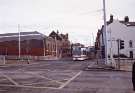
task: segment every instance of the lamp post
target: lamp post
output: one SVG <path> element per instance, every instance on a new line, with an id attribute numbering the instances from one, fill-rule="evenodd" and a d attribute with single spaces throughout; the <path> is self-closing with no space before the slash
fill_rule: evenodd
<path id="1" fill-rule="evenodd" d="M 105 34 L 104 38 L 105 44 L 104 42 L 105 48 L 105 64 L 108 64 L 108 60 L 107 51 L 107 29 L 106 16 L 106 7 L 105 0 L 103 0 L 103 8 L 104 20 L 104 36 Z"/>
<path id="2" fill-rule="evenodd" d="M 45 41 L 43 37 L 43 52 L 44 50 L 43 54 L 45 57 Z"/>
<path id="3" fill-rule="evenodd" d="M 21 54 L 20 47 L 21 49 L 20 42 L 20 24 L 18 24 L 18 34 L 19 36 L 18 37 L 19 41 L 18 39 L 18 44 L 19 48 L 18 46 L 19 50 L 18 48 L 19 52 L 18 50 L 19 55 L 18 53 L 19 57 L 20 60 L 20 52 Z"/>
<path id="4" fill-rule="evenodd" d="M 56 50 L 55 49 L 56 53 L 56 59 L 58 56 L 58 52 L 57 47 L 58 49 L 57 42 L 57 38 L 55 36 L 55 38 Z"/>

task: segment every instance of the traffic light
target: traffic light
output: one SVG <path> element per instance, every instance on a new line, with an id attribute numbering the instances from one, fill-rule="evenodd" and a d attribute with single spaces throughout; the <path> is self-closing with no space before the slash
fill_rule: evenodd
<path id="1" fill-rule="evenodd" d="M 124 40 L 120 40 L 120 49 L 124 49 Z"/>

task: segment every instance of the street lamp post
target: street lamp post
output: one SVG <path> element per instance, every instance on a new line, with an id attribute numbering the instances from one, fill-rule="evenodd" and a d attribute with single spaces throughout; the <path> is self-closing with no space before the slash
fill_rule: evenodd
<path id="1" fill-rule="evenodd" d="M 19 50 L 18 48 L 19 51 L 19 55 L 18 53 L 19 57 L 20 60 L 20 52 L 21 54 L 20 48 L 21 50 L 20 41 L 20 25 L 18 23 L 18 34 L 19 32 L 18 36 L 19 34 L 18 39 L 19 39 L 18 42 Z"/>
<path id="2" fill-rule="evenodd" d="M 105 0 L 103 0 L 103 7 L 104 19 L 104 31 L 105 35 L 104 38 L 105 44 L 104 42 L 105 48 L 105 64 L 108 64 L 108 60 L 107 51 L 107 29 L 106 16 L 106 9 Z"/>
<path id="3" fill-rule="evenodd" d="M 58 56 L 58 52 L 57 47 L 58 49 L 57 42 L 57 38 L 55 36 L 55 38 L 56 50 L 55 49 L 56 53 L 56 59 Z"/>
<path id="4" fill-rule="evenodd" d="M 45 57 L 45 41 L 43 37 L 43 49 L 44 53 L 43 53 Z"/>

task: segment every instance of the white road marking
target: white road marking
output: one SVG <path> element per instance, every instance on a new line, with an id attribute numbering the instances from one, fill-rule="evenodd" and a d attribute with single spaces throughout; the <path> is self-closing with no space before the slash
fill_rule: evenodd
<path id="1" fill-rule="evenodd" d="M 0 84 L 0 86 L 9 87 L 14 87 L 27 88 L 31 88 L 44 89 L 58 89 L 60 88 L 50 87 L 38 87 L 30 86 L 18 85 L 8 85 Z"/>
<path id="2" fill-rule="evenodd" d="M 2 78 L 4 79 L 0 79 L 0 81 L 8 80 L 4 78 Z"/>
<path id="3" fill-rule="evenodd" d="M 81 71 L 79 72 L 75 75 L 75 76 L 70 79 L 65 83 L 58 88 L 61 89 L 65 87 L 67 85 L 73 80 L 77 77 L 83 72 Z"/>
<path id="4" fill-rule="evenodd" d="M 21 85 L 19 84 L 10 77 L 9 76 L 2 73 L 0 74 L 15 85 L 10 85 L 0 84 L 0 86 L 5 86 L 9 87 L 7 86 L 12 87 L 16 87 L 29 88 L 36 88 L 49 89 L 61 89 L 65 87 L 67 85 L 78 76 L 83 72 L 81 71 L 76 74 L 74 75 L 76 76 L 71 77 L 73 78 L 67 79 L 68 78 L 64 79 L 68 81 L 64 83 L 57 80 L 54 80 L 46 77 L 42 75 L 37 74 L 29 72 L 24 72 L 32 75 L 33 75 L 37 77 L 39 77 L 47 79 L 53 82 L 55 82 L 61 84 L 57 87 L 39 87 L 33 86 L 31 84 Z M 18 70 L 22 70 L 24 69 L 20 69 Z M 73 70 L 68 70 L 71 71 Z M 71 72 L 74 73 L 76 72 Z M 31 86 L 27 86 L 30 85 L 31 85 Z M 47 68 L 46 70 L 48 70 Z M 53 71 L 52 70 L 52 72 L 53 72 Z M 12 73 L 12 72 L 11 71 L 11 73 Z M 70 75 L 69 74 L 69 76 L 70 76 Z"/>
<path id="5" fill-rule="evenodd" d="M 6 78 L 15 85 L 20 85 L 18 83 L 13 80 L 13 79 L 8 76 L 3 74 L 4 77 Z"/>
<path id="6" fill-rule="evenodd" d="M 45 82 L 36 82 L 38 83 L 34 83 L 22 84 L 25 86 L 36 84 L 43 84 Z"/>
<path id="7" fill-rule="evenodd" d="M 28 72 L 26 73 L 31 74 L 37 77 L 39 77 L 50 80 L 50 81 L 55 82 L 60 84 L 64 84 L 63 83 L 56 80 L 54 80 L 50 78 L 48 78 L 38 74 L 28 73 Z"/>
<path id="8" fill-rule="evenodd" d="M 4 91 L 8 91 L 6 90 L 0 90 L 0 92 Z"/>

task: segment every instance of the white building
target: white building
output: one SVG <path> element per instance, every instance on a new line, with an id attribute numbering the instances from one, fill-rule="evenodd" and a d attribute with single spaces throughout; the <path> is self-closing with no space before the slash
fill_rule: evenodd
<path id="1" fill-rule="evenodd" d="M 124 40 L 124 49 L 122 49 L 120 50 L 120 54 L 121 54 L 124 56 L 122 57 L 127 56 L 129 58 L 135 58 L 135 22 L 129 22 L 129 19 L 127 15 L 124 20 L 125 21 L 114 20 L 112 14 L 110 17 L 110 21 L 107 22 L 107 30 L 106 34 L 107 38 L 107 54 L 109 57 L 112 53 L 113 56 L 117 56 L 118 54 L 118 44 L 117 40 L 119 39 Z M 101 29 L 101 30 L 98 31 L 96 40 L 96 44 L 98 47 L 98 49 L 104 51 L 103 46 L 104 48 L 105 42 L 105 37 L 104 39 L 105 33 L 103 30 L 103 25 Z M 103 56 L 103 54 L 101 51 L 101 55 Z"/>

